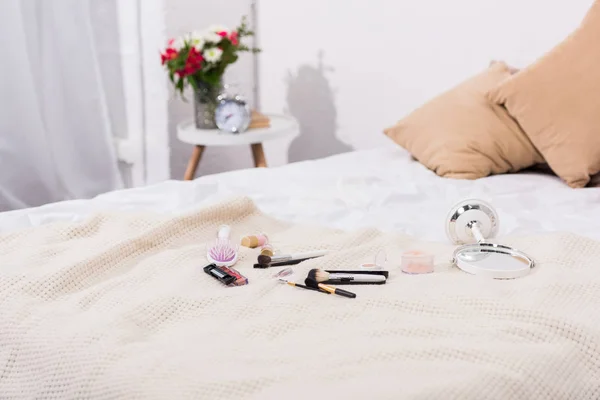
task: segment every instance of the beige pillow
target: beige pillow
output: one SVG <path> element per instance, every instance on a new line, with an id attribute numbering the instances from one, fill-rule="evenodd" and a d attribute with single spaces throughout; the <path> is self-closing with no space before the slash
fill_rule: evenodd
<path id="1" fill-rule="evenodd" d="M 511 76 L 511 68 L 501 62 L 492 62 L 489 68 L 474 76 L 452 89 L 438 96 L 413 112 L 393 126 L 384 131 L 387 136 L 406 149 L 420 162 L 441 176 L 453 178 L 474 179 L 500 173 L 514 172 L 544 161 L 523 132 L 502 106 L 491 104 L 485 97 L 486 92 Z"/>
<path id="2" fill-rule="evenodd" d="M 506 65 L 506 67 L 511 74 L 511 75 L 521 71 L 517 68 L 506 64 L 502 61 L 497 60 L 493 60 L 490 62 L 490 66 L 494 65 L 496 63 L 500 63 Z"/>
<path id="3" fill-rule="evenodd" d="M 600 172 L 600 1 L 596 0 L 579 28 L 560 44 L 529 67 L 521 71 L 489 92 L 489 99 L 496 103 L 505 105 L 506 109 L 517 121 L 544 157 L 553 171 L 572 187 L 583 187 L 590 181 L 590 175 Z"/>

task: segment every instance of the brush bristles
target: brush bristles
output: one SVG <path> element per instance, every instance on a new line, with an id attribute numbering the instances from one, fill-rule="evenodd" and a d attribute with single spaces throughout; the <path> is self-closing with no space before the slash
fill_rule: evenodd
<path id="1" fill-rule="evenodd" d="M 310 272 L 309 275 L 305 280 L 305 285 L 309 287 L 315 288 L 319 289 L 318 282 L 314 279 L 315 278 L 310 276 Z"/>
<path id="2" fill-rule="evenodd" d="M 320 269 L 312 269 L 311 271 L 310 269 L 308 276 L 313 279 L 319 283 L 321 283 L 329 280 L 330 274 L 327 272 Z"/>
<path id="3" fill-rule="evenodd" d="M 271 257 L 267 255 L 259 255 L 258 258 L 258 264 L 264 265 L 268 265 L 271 264 Z"/>

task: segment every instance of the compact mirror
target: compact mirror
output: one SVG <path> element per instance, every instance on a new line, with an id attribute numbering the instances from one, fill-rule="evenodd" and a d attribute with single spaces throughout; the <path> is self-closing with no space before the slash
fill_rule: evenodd
<path id="1" fill-rule="evenodd" d="M 533 259 L 523 252 L 512 247 L 488 242 L 487 239 L 494 237 L 499 229 L 498 215 L 491 205 L 481 200 L 466 200 L 454 206 L 448 215 L 446 222 L 446 232 L 449 239 L 454 243 L 460 245 L 455 251 L 452 258 L 452 263 L 462 270 L 470 274 L 486 276 L 496 279 L 513 279 L 527 275 L 535 265 Z"/>

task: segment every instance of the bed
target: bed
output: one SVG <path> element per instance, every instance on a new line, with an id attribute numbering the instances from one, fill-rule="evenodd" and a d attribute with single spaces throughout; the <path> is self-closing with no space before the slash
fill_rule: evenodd
<path id="1" fill-rule="evenodd" d="M 351 152 L 315 161 L 300 162 L 273 169 L 249 169 L 202 177 L 192 182 L 171 181 L 151 186 L 108 193 L 91 200 L 68 201 L 31 209 L 0 213 L 0 233 L 55 221 L 78 221 L 100 211 L 111 210 L 147 210 L 161 213 L 178 214 L 225 199 L 233 195 L 244 195 L 252 199 L 262 211 L 276 218 L 292 222 L 316 222 L 333 228 L 348 229 L 370 227 L 417 236 L 425 240 L 447 241 L 444 231 L 444 218 L 454 204 L 467 198 L 477 198 L 492 202 L 501 215 L 500 235 L 529 234 L 559 231 L 574 232 L 596 240 L 600 240 L 600 230 L 594 222 L 600 220 L 600 188 L 572 190 L 552 174 L 533 171 L 493 176 L 477 180 L 460 180 L 440 178 L 411 157 L 405 150 L 392 144 L 377 149 Z"/>
<path id="2" fill-rule="evenodd" d="M 600 323 L 596 311 L 600 304 L 600 275 L 596 271 L 600 234 L 600 188 L 571 189 L 553 175 L 531 171 L 472 180 L 439 178 L 395 145 L 268 169 L 250 169 L 202 177 L 190 182 L 170 181 L 153 186 L 108 193 L 91 200 L 70 201 L 0 214 L 0 398 L 181 399 L 357 398 L 401 399 L 600 399 Z M 371 260 L 378 250 L 426 249 L 436 255 L 436 272 L 422 277 L 401 274 L 397 263 L 389 263 L 390 281 L 381 287 L 356 287 L 357 299 L 333 297 L 280 285 L 272 278 L 273 271 L 252 269 L 257 251 L 243 248 L 238 267 L 251 281 L 245 287 L 225 288 L 199 271 L 206 245 L 220 223 L 230 223 L 240 234 L 261 230 L 268 231 L 277 246 L 295 251 L 325 247 L 336 251 L 318 261 L 312 260 L 295 267 L 298 276 L 323 264 L 335 270 Z M 453 248 L 444 233 L 444 219 L 453 204 L 471 197 L 491 202 L 500 214 L 499 240 L 522 247 L 537 259 L 536 271 L 525 278 L 511 281 L 484 281 L 453 268 L 448 261 Z"/>

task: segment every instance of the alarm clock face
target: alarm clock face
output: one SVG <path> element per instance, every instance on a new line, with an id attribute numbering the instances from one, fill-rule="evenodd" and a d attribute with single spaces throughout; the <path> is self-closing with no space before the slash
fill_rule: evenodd
<path id="1" fill-rule="evenodd" d="M 234 133 L 244 132 L 247 128 L 250 122 L 251 115 L 250 114 L 249 109 L 245 102 L 233 99 L 227 99 L 221 101 L 216 110 L 215 115 L 215 120 L 217 127 L 221 130 Z"/>

